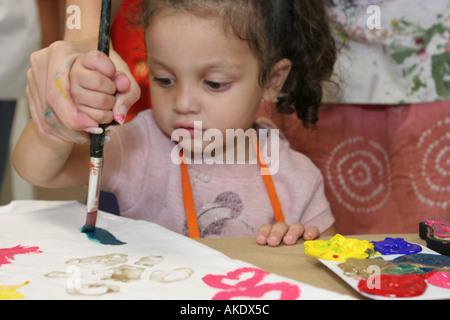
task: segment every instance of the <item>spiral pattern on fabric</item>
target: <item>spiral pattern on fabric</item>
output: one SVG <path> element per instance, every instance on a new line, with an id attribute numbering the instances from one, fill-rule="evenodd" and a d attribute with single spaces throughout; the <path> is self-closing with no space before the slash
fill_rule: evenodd
<path id="1" fill-rule="evenodd" d="M 331 154 L 326 166 L 326 178 L 331 189 L 338 202 L 350 211 L 360 213 L 372 213 L 384 206 L 391 193 L 391 171 L 387 152 L 377 143 L 368 140 L 362 136 L 358 136 L 345 141 L 338 145 Z"/>
<path id="2" fill-rule="evenodd" d="M 443 120 L 439 120 L 434 126 L 423 132 L 417 144 L 417 148 L 420 155 L 423 155 L 419 174 L 410 173 L 411 183 L 416 195 L 421 202 L 431 207 L 438 207 L 444 209 L 450 208 L 450 116 Z"/>

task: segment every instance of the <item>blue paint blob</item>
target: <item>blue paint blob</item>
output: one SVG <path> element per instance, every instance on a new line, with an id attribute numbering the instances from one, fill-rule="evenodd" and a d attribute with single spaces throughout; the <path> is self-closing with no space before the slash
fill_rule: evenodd
<path id="1" fill-rule="evenodd" d="M 407 242 L 402 238 L 392 238 L 388 237 L 383 241 L 374 241 L 370 242 L 374 245 L 375 252 L 376 251 L 383 255 L 404 254 L 414 254 L 423 250 L 420 245 L 415 244 Z"/>
<path id="2" fill-rule="evenodd" d="M 99 243 L 103 245 L 110 245 L 117 246 L 126 244 L 126 243 L 119 240 L 116 237 L 106 230 L 99 228 L 95 227 L 95 231 L 91 232 L 85 232 L 85 228 L 83 227 L 80 232 L 87 234 L 86 235 L 91 241 Z"/>

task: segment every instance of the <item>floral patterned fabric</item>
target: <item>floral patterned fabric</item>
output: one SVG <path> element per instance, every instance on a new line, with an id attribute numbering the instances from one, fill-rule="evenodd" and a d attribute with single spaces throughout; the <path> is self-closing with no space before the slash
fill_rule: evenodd
<path id="1" fill-rule="evenodd" d="M 346 0 L 333 0 L 334 5 L 329 5 L 329 13 L 341 50 L 339 62 L 335 70 L 343 81 L 343 97 L 335 98 L 334 102 L 361 104 L 397 104 L 430 102 L 450 99 L 450 0 Z"/>

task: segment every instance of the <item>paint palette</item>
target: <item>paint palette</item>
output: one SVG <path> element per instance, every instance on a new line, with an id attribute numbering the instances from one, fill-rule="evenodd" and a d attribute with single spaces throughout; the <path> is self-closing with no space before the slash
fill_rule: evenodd
<path id="1" fill-rule="evenodd" d="M 399 263 L 403 260 L 407 261 L 409 257 L 414 257 L 413 255 L 397 254 L 391 255 L 375 255 L 368 259 L 362 259 L 346 260 L 351 262 L 347 265 L 347 269 L 343 268 L 343 262 L 329 260 L 317 259 L 323 264 L 341 278 L 354 289 L 359 293 L 367 298 L 379 300 L 405 300 L 409 299 L 416 300 L 431 300 L 450 299 L 450 267 L 446 271 L 434 272 L 428 279 L 422 275 L 416 274 L 411 274 L 405 277 L 405 283 L 400 286 L 405 287 L 409 287 L 420 282 L 425 292 L 419 294 L 407 297 L 392 297 L 372 294 L 362 291 L 361 283 L 365 287 L 374 288 L 374 290 L 383 286 L 382 282 L 385 280 L 383 272 L 378 272 L 395 259 L 395 263 Z M 426 247 L 417 244 L 413 244 L 423 249 L 417 255 L 433 257 L 431 255 L 445 257 Z M 351 267 L 354 260 L 360 260 L 355 262 L 363 264 L 367 267 L 367 274 L 364 276 L 354 274 L 362 271 L 356 266 Z M 410 290 L 420 290 L 416 287 Z"/>

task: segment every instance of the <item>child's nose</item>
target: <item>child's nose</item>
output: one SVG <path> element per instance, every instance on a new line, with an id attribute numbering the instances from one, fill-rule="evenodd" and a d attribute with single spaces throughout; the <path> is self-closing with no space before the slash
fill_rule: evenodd
<path id="1" fill-rule="evenodd" d="M 200 107 L 196 97 L 195 89 L 190 86 L 180 86 L 176 93 L 174 108 L 174 111 L 181 114 L 196 113 L 200 112 Z"/>

